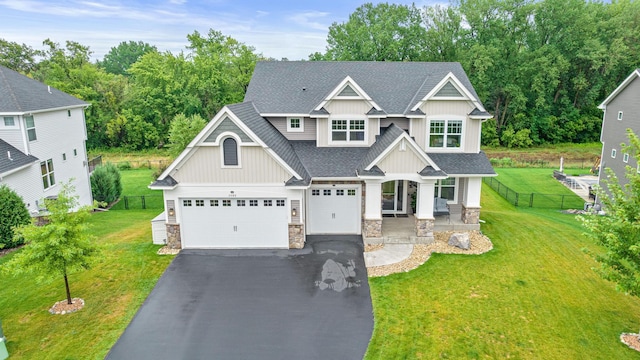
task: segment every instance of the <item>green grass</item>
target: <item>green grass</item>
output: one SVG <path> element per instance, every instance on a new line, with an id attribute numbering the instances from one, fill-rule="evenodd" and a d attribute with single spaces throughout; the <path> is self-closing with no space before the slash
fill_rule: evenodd
<path id="1" fill-rule="evenodd" d="M 127 200 L 128 206 L 132 209 L 142 209 L 142 200 L 140 196 L 145 196 L 145 207 L 149 209 L 154 209 L 159 213 L 163 208 L 162 191 L 148 189 L 148 185 L 155 180 L 153 174 L 157 171 L 152 169 L 133 169 L 131 170 L 121 170 L 123 189 L 121 201 L 113 206 L 111 210 L 125 210 L 125 205 L 124 196 L 130 197 Z"/>
<path id="2" fill-rule="evenodd" d="M 640 324 L 640 300 L 617 292 L 613 284 L 602 280 L 591 268 L 598 265 L 580 249 L 599 250 L 582 234 L 583 229 L 575 217 L 552 210 L 524 209 L 514 208 L 485 185 L 483 189 L 482 230 L 493 241 L 494 249 L 488 253 L 476 256 L 434 254 L 428 262 L 411 272 L 370 279 L 375 319 L 374 333 L 367 354 L 366 359 L 485 359 L 640 359 L 640 354 L 619 343 L 620 332 L 636 332 Z"/>
<path id="3" fill-rule="evenodd" d="M 86 305 L 81 311 L 67 315 L 51 315 L 47 311 L 55 302 L 65 299 L 64 284 L 62 278 L 48 284 L 37 284 L 28 276 L 13 277 L 5 275 L 0 279 L 0 314 L 11 359 L 102 359 L 126 327 L 173 257 L 155 255 L 159 245 L 152 245 L 150 220 L 157 214 L 157 210 L 131 211 L 111 211 L 92 215 L 90 222 L 102 248 L 102 257 L 90 270 L 69 276 L 72 297 L 84 298 Z M 0 266 L 13 255 L 9 255 L 0 258 Z"/>

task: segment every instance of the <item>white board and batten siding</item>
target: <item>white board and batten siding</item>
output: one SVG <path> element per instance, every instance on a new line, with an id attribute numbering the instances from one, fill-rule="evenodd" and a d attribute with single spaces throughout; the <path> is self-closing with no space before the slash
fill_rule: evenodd
<path id="1" fill-rule="evenodd" d="M 442 116 L 442 120 L 446 120 L 448 116 L 465 117 L 463 133 L 463 146 L 460 150 L 464 152 L 478 152 L 480 148 L 478 143 L 480 134 L 481 120 L 470 119 L 466 116 L 475 108 L 470 102 L 465 100 L 460 101 L 454 100 L 449 101 L 441 100 L 429 100 L 422 105 L 421 110 L 425 113 L 427 118 L 434 116 Z M 418 145 L 430 151 L 427 147 L 428 143 L 429 125 L 427 119 L 413 119 L 411 132 Z"/>

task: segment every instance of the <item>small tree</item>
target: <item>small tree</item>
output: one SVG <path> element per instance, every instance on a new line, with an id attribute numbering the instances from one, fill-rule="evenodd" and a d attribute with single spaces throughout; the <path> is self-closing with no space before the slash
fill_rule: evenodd
<path id="1" fill-rule="evenodd" d="M 627 166 L 625 176 L 629 181 L 624 187 L 619 183 L 618 179 L 611 169 L 605 169 L 607 177 L 604 182 L 606 189 L 602 188 L 597 189 L 598 198 L 606 212 L 606 216 L 590 215 L 581 217 L 583 224 L 589 231 L 588 235 L 592 237 L 598 245 L 604 247 L 605 253 L 594 257 L 602 266 L 597 270 L 602 277 L 616 283 L 618 289 L 634 296 L 640 296 L 640 176 L 635 168 Z M 622 150 L 639 160 L 637 156 L 640 152 L 640 139 L 628 128 L 628 133 L 630 145 L 622 144 Z"/>
<path id="2" fill-rule="evenodd" d="M 14 237 L 14 227 L 29 224 L 31 219 L 28 211 L 21 197 L 14 191 L 5 185 L 0 185 L 0 249 L 7 247 L 13 247 L 23 244 L 21 237 Z"/>
<path id="3" fill-rule="evenodd" d="M 111 175 L 112 180 L 115 199 L 117 199 L 121 196 L 123 188 L 122 184 L 121 175 L 119 170 L 115 165 L 111 163 L 108 163 L 104 165 L 104 166 L 109 174 Z"/>
<path id="4" fill-rule="evenodd" d="M 206 126 L 207 122 L 200 116 L 196 114 L 188 117 L 183 114 L 178 114 L 173 119 L 170 126 L 169 135 L 169 141 L 171 145 L 171 151 L 172 155 L 176 156 L 180 154 L 201 130 Z"/>
<path id="5" fill-rule="evenodd" d="M 91 181 L 93 199 L 99 202 L 108 204 L 112 203 L 118 199 L 122 192 L 122 186 L 121 175 L 116 166 L 110 163 L 97 167 L 91 175 L 90 181 Z"/>
<path id="6" fill-rule="evenodd" d="M 26 246 L 5 264 L 5 270 L 17 275 L 21 273 L 37 273 L 36 281 L 51 280 L 58 276 L 63 276 L 65 283 L 67 303 L 72 304 L 68 278 L 68 274 L 81 270 L 89 268 L 89 261 L 97 254 L 98 250 L 91 237 L 87 232 L 88 226 L 86 222 L 92 210 L 90 206 L 81 207 L 75 212 L 69 212 L 78 206 L 78 196 L 74 194 L 74 188 L 68 184 L 63 184 L 62 189 L 58 195 L 57 199 L 45 199 L 45 204 L 49 213 L 48 217 L 49 223 L 43 226 L 32 224 L 16 228 L 16 236 L 22 236 L 26 242 Z"/>

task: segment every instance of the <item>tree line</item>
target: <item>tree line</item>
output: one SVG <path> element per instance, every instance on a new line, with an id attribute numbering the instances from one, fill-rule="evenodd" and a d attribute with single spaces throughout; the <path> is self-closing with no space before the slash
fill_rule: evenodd
<path id="1" fill-rule="evenodd" d="M 495 117 L 483 126 L 482 144 L 518 147 L 550 143 L 598 141 L 602 115 L 597 106 L 633 69 L 640 66 L 640 3 L 627 0 L 605 3 L 580 0 L 459 0 L 449 4 L 420 7 L 387 3 L 365 4 L 357 8 L 345 22 L 334 23 L 329 27 L 325 52 L 312 53 L 308 60 L 419 61 L 455 61 L 461 63 L 485 106 Z M 205 37 L 197 32 L 187 36 L 189 43 L 185 51 L 178 54 L 158 51 L 155 46 L 140 42 L 122 42 L 96 63 L 91 63 L 89 47 L 68 40 L 64 47 L 45 39 L 45 50 L 35 50 L 28 46 L 0 40 L 0 63 L 92 103 L 87 111 L 88 147 L 122 147 L 133 150 L 162 146 L 167 143 L 171 124 L 177 115 L 209 119 L 225 104 L 242 101 L 256 61 L 266 59 L 252 47 L 211 29 Z"/>

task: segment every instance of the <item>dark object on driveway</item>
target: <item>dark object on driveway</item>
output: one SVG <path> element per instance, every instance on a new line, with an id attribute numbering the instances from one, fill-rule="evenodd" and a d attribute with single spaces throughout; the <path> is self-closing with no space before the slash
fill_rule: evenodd
<path id="1" fill-rule="evenodd" d="M 183 250 L 173 261 L 123 334 L 108 354 L 106 359 L 363 359 L 373 330 L 373 316 L 366 270 L 364 263 L 361 236 L 309 236 L 304 250 Z"/>

